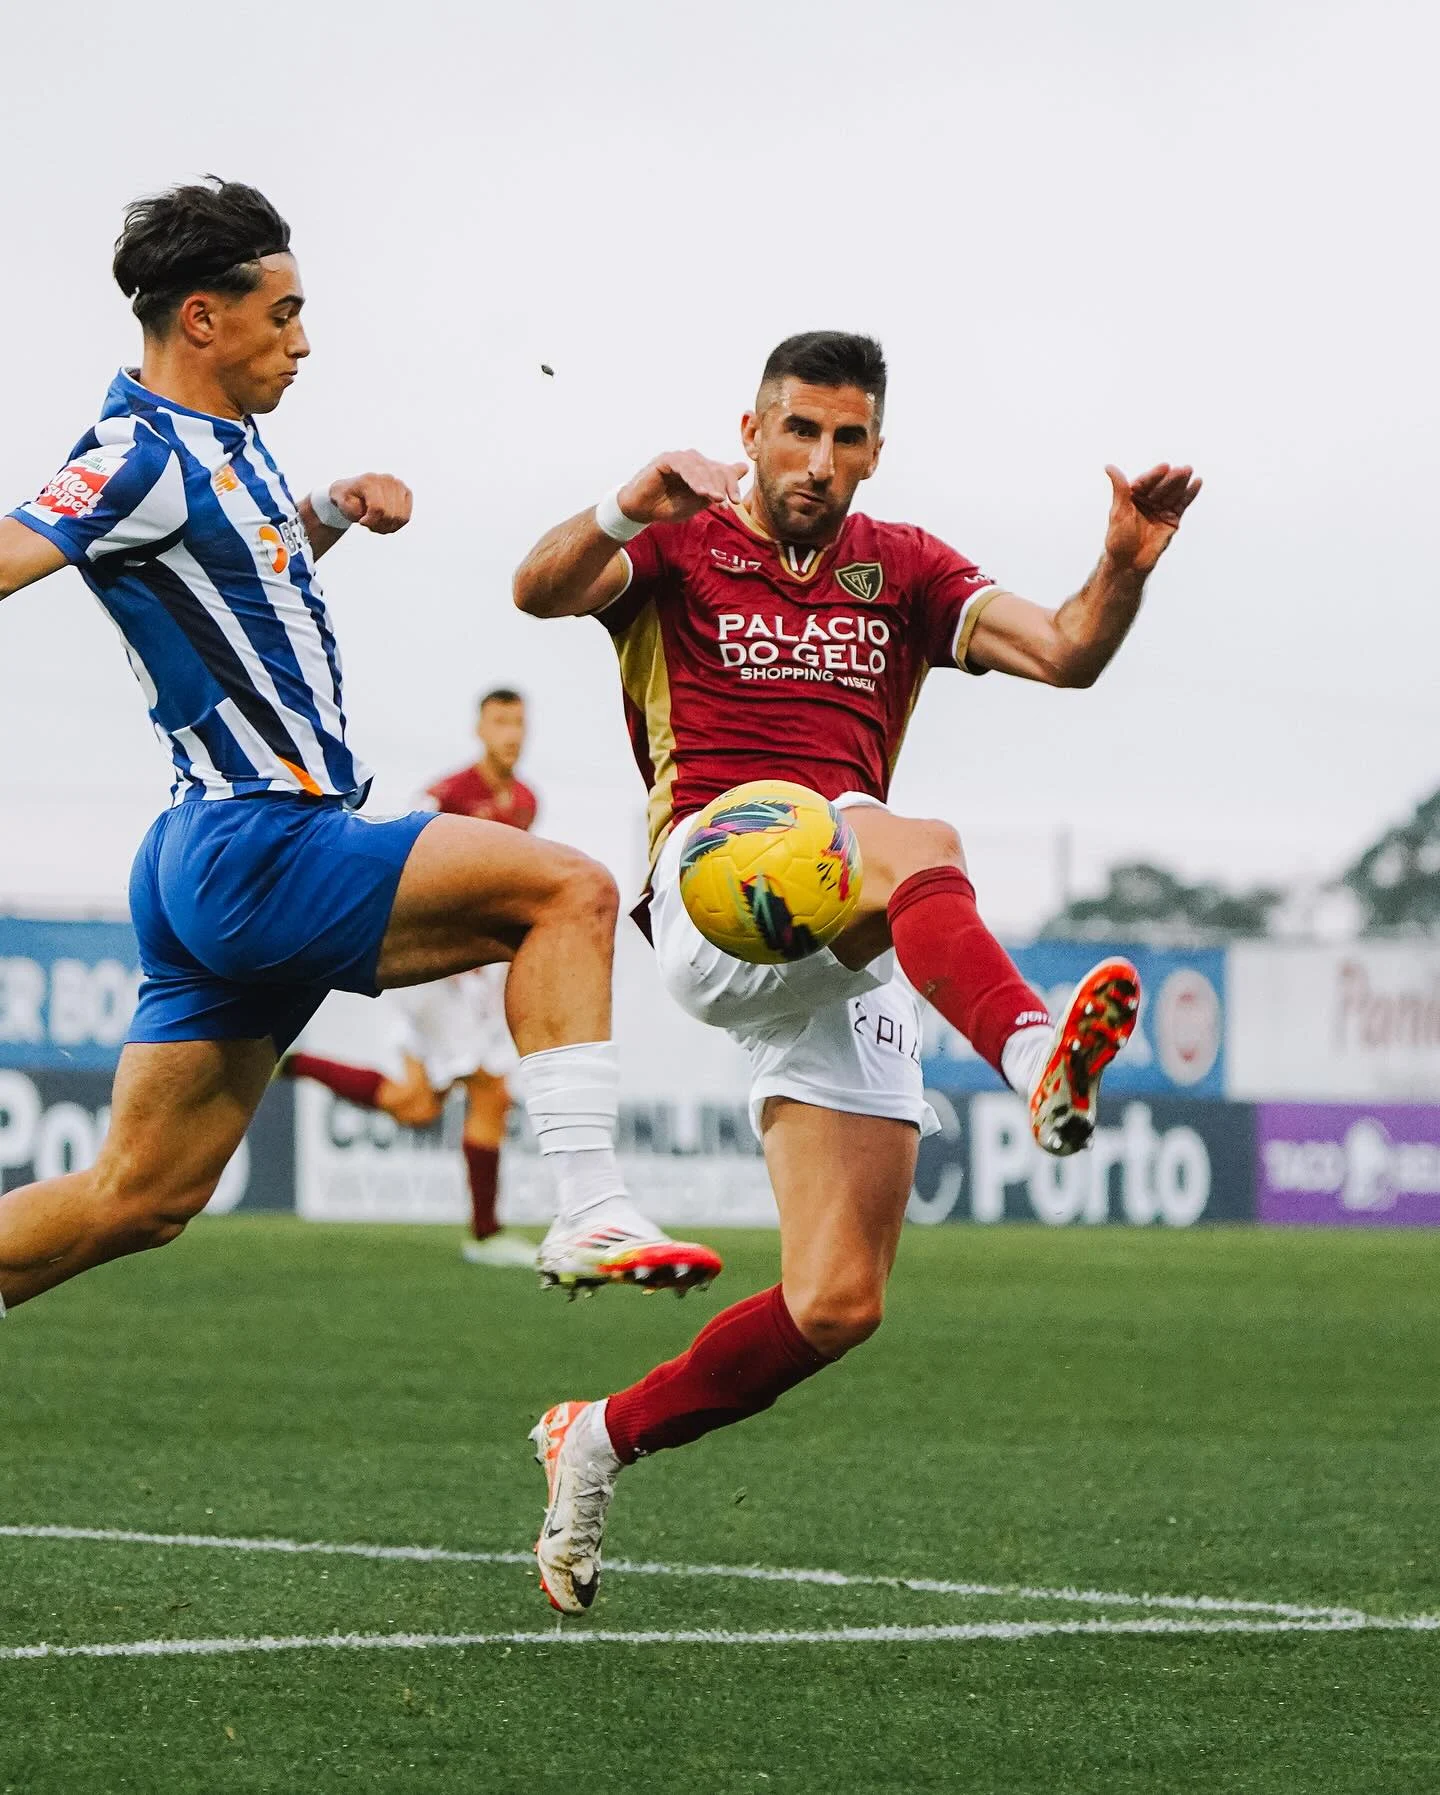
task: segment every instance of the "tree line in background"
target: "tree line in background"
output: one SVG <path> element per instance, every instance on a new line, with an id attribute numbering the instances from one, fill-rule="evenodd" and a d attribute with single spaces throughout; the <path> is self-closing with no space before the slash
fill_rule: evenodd
<path id="1" fill-rule="evenodd" d="M 1163 867 L 1139 860 L 1111 867 L 1106 888 L 1099 896 L 1074 898 L 1046 923 L 1041 934 L 1050 937 L 1123 936 L 1169 942 L 1314 934 L 1317 909 L 1326 909 L 1330 932 L 1388 935 L 1440 934 L 1440 793 L 1439 789 L 1420 804 L 1407 822 L 1389 828 L 1320 893 L 1301 894 L 1271 885 L 1231 891 L 1210 880 L 1191 885 Z"/>

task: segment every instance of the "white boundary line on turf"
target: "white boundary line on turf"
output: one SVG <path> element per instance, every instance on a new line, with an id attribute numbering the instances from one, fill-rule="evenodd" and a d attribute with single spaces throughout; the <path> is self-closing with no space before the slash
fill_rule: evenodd
<path id="1" fill-rule="evenodd" d="M 1422 1632 L 1440 1630 L 1439 1616 L 1388 1619 L 1364 1616 L 1351 1621 L 1147 1618 L 1134 1620 L 1026 1621 L 919 1626 L 885 1625 L 806 1630 L 566 1630 L 457 1634 L 344 1634 L 153 1640 L 61 1646 L 43 1644 L 0 1648 L 0 1661 L 70 1658 L 140 1658 L 231 1655 L 319 1649 L 407 1649 L 579 1645 L 679 1646 L 794 1645 L 1015 1641 L 1061 1636 L 1347 1633 L 1378 1630 Z"/>
<path id="2" fill-rule="evenodd" d="M 607 1559 L 606 1574 L 706 1578 L 818 1585 L 839 1588 L 874 1588 L 978 1598 L 1007 1598 L 1097 1606 L 1150 1607 L 1211 1614 L 1253 1614 L 1340 1627 L 1390 1626 L 1392 1621 L 1349 1608 L 1202 1596 L 1139 1594 L 1080 1589 L 845 1573 L 821 1569 L 679 1564 Z M 471 1551 L 430 1547 L 163 1533 L 56 1525 L 0 1525 L 0 1538 L 7 1538 L 218 1549 L 243 1552 L 354 1557 L 373 1560 L 424 1563 L 463 1563 L 532 1566 L 533 1552 Z M 1440 1625 L 1426 1618 L 1425 1626 Z"/>

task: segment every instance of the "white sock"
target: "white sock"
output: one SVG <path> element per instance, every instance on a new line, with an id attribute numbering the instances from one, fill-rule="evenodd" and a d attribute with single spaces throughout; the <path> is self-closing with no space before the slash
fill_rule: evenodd
<path id="1" fill-rule="evenodd" d="M 626 1191 L 614 1151 L 618 1104 L 618 1064 L 612 1042 L 598 1042 L 573 1045 L 524 1056 L 516 1077 L 541 1153 L 555 1180 L 558 1220 L 568 1222 Z"/>
<path id="2" fill-rule="evenodd" d="M 1053 1024 L 1027 1026 L 1018 1030 L 1007 1039 L 1001 1051 L 1001 1070 L 1006 1081 L 1014 1091 L 1027 1098 L 1031 1095 L 1050 1050 L 1054 1035 Z"/>
<path id="3" fill-rule="evenodd" d="M 573 1425 L 580 1433 L 581 1445 L 607 1476 L 614 1477 L 623 1466 L 613 1447 L 606 1421 L 608 1399 L 589 1403 Z"/>

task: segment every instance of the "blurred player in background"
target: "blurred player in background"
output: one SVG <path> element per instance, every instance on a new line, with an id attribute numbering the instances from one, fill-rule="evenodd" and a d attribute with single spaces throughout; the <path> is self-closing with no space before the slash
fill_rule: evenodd
<path id="1" fill-rule="evenodd" d="M 299 1051 L 281 1061 L 281 1075 L 315 1080 L 348 1102 L 384 1112 L 403 1126 L 426 1129 L 441 1119 L 448 1094 L 458 1082 L 465 1086 L 466 1104 L 462 1146 L 471 1201 L 471 1237 L 461 1245 L 464 1259 L 478 1265 L 534 1268 L 536 1247 L 522 1235 L 502 1227 L 497 1215 L 499 1167 L 511 1099 L 507 1082 L 520 1063 L 505 1019 L 505 964 L 499 963 L 447 979 L 384 994 L 381 1001 L 401 1020 L 403 1071 L 398 1077 Z M 519 692 L 498 687 L 480 698 L 476 726 L 481 758 L 427 788 L 427 801 L 438 812 L 482 819 L 529 831 L 536 821 L 538 806 L 534 790 L 515 776 L 526 738 L 526 706 Z"/>
<path id="2" fill-rule="evenodd" d="M 610 1034 L 616 886 L 606 870 L 576 852 L 486 820 L 423 811 L 392 820 L 360 818 L 371 775 L 349 746 L 338 648 L 315 567 L 353 525 L 384 535 L 409 522 L 412 495 L 393 475 L 365 474 L 332 481 L 297 502 L 254 421 L 278 407 L 311 350 L 301 318 L 305 297 L 286 222 L 258 190 L 212 178 L 135 202 L 127 211 L 112 270 L 143 330 L 141 366 L 115 375 L 98 420 L 39 494 L 0 522 L 0 599 L 74 565 L 117 629 L 174 769 L 171 804 L 149 831 L 131 871 L 130 908 L 145 978 L 117 1071 L 109 1129 L 94 1166 L 0 1195 L 0 1313 L 108 1260 L 173 1240 L 212 1195 L 285 1051 L 332 988 L 371 994 L 508 960 L 507 1008 L 528 1110 L 556 1189 L 562 1271 L 584 1281 L 706 1282 L 720 1267 L 713 1253 L 669 1241 L 628 1204 L 614 1149 L 619 1071 Z"/>
<path id="3" fill-rule="evenodd" d="M 540 541 L 515 575 L 516 603 L 538 617 L 597 615 L 615 641 L 636 757 L 650 790 L 653 866 L 652 936 L 666 988 L 696 1018 L 731 1031 L 752 1060 L 751 1105 L 780 1212 L 782 1283 L 719 1314 L 683 1355 L 604 1402 L 558 1404 L 533 1433 L 549 1482 L 549 1509 L 536 1549 L 546 1593 L 567 1612 L 590 1606 L 599 1579 L 601 1534 L 616 1474 L 626 1464 L 760 1412 L 876 1331 L 914 1173 L 919 1136 L 937 1126 L 921 1086 L 918 990 L 1028 1102 L 1036 1142 L 1055 1155 L 1077 1151 L 1091 1137 L 1100 1076 L 1132 1030 L 1140 993 L 1133 966 L 1107 961 L 1084 978 L 1057 1027 L 978 915 L 958 836 L 949 822 L 899 817 L 886 806 L 891 772 L 922 683 L 930 669 L 996 670 L 1059 687 L 1090 686 L 1118 649 L 1138 611 L 1145 582 L 1199 488 L 1188 468 L 1157 467 L 1132 483 L 1111 467 L 1112 502 L 1101 559 L 1077 593 L 1054 611 L 1005 591 L 962 555 L 922 530 L 850 514 L 853 497 L 880 459 L 887 369 L 879 345 L 867 337 L 821 331 L 786 340 L 771 354 L 741 434 L 755 483 L 742 501 L 743 462 L 724 465 L 689 451 L 664 456 Z M 732 785 L 766 777 L 798 781 L 843 807 L 860 844 L 864 870 L 858 918 L 831 947 L 781 967 L 741 963 L 704 940 L 680 902 L 677 873 L 692 816 Z M 1083 781 L 1085 756 L 1074 727 L 1056 732 L 1055 776 Z"/>

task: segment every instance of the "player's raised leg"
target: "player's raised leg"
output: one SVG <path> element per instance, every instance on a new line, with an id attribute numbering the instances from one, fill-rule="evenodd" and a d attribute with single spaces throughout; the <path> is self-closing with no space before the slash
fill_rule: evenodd
<path id="1" fill-rule="evenodd" d="M 709 1283 L 722 1268 L 718 1256 L 698 1243 L 674 1242 L 630 1204 L 615 1153 L 619 1074 L 611 1036 L 611 978 L 618 893 L 609 872 L 578 852 L 496 824 L 441 814 L 419 835 L 402 874 L 376 975 L 382 987 L 411 984 L 509 957 L 505 1014 L 521 1060 L 516 1082 L 555 1184 L 558 1217 L 540 1251 L 540 1268 L 546 1281 L 574 1288 L 621 1281 L 682 1290 Z"/>
<path id="2" fill-rule="evenodd" d="M 1052 1023 L 1043 999 L 1031 988 L 980 916 L 958 834 L 948 823 L 903 817 L 877 805 L 855 805 L 844 812 L 860 843 L 864 872 L 858 918 L 836 944 L 835 952 L 847 965 L 864 966 L 892 945 L 908 980 L 1029 1103 L 1033 1134 L 1043 1150 L 1062 1157 L 1084 1148 L 1093 1133 L 1101 1076 L 1132 1033 L 1139 1006 L 1139 976 L 1128 960 L 1107 959 L 1085 976 L 1059 1022 Z"/>
<path id="3" fill-rule="evenodd" d="M 111 1125 L 93 1168 L 31 1184 L 0 1198 L 0 1306 L 13 1307 L 95 1265 L 172 1241 L 205 1205 L 242 1138 L 270 1078 L 276 1055 L 269 1039 L 127 1045 L 122 1054 L 114 1087 Z"/>
<path id="4" fill-rule="evenodd" d="M 845 1113 L 773 1097 L 764 1106 L 764 1145 L 781 1224 L 781 1283 L 722 1311 L 682 1354 L 604 1402 L 563 1403 L 546 1413 L 532 1435 L 548 1478 L 549 1504 L 536 1548 L 542 1583 L 553 1605 L 565 1613 L 590 1607 L 598 1586 L 604 1525 L 618 1472 L 641 1456 L 689 1442 L 770 1408 L 779 1397 L 868 1339 L 881 1324 L 885 1293 L 913 1180 L 919 1134 L 915 1125 L 889 1118 Z"/>

